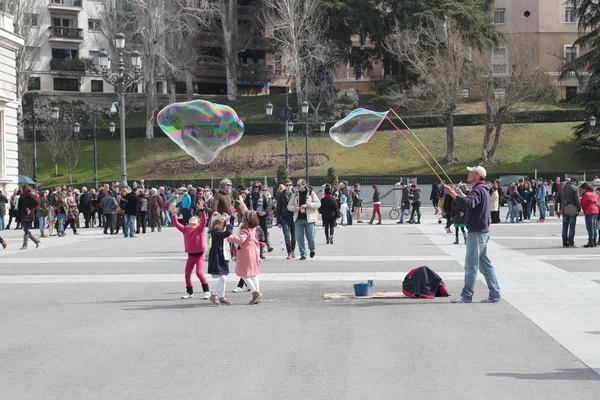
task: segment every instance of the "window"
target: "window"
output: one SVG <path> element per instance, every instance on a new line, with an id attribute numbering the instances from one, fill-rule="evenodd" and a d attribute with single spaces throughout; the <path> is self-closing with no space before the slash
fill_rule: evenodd
<path id="1" fill-rule="evenodd" d="M 497 74 L 506 74 L 508 71 L 507 67 L 508 67 L 507 51 L 506 47 L 492 50 L 492 58 L 491 62 L 492 66 L 492 73 Z"/>
<path id="2" fill-rule="evenodd" d="M 566 100 L 570 100 L 576 96 L 577 94 L 577 87 L 575 86 L 568 86 L 564 89 L 566 89 Z"/>
<path id="3" fill-rule="evenodd" d="M 55 59 L 68 60 L 77 59 L 78 57 L 78 50 L 74 49 L 57 49 L 53 48 L 52 51 L 52 58 Z"/>
<path id="4" fill-rule="evenodd" d="M 493 89 L 494 95 L 494 99 L 497 100 L 502 100 L 505 98 L 505 94 L 506 92 L 504 88 L 500 88 L 496 89 Z"/>
<path id="5" fill-rule="evenodd" d="M 579 56 L 578 51 L 579 50 L 578 46 L 573 46 L 565 45 L 564 48 L 564 54 L 565 62 L 568 63 L 575 61 L 578 57 Z"/>
<path id="6" fill-rule="evenodd" d="M 39 77 L 30 77 L 28 83 L 27 91 L 28 90 L 41 90 L 41 78 Z"/>
<path id="7" fill-rule="evenodd" d="M 89 51 L 89 59 L 91 59 L 94 65 L 99 65 L 99 57 L 100 51 Z"/>
<path id="8" fill-rule="evenodd" d="M 352 65 L 349 61 L 346 67 L 346 79 L 358 79 L 356 80 L 364 79 L 363 71 L 361 68 L 360 72 L 360 76 L 357 77 L 357 73 L 356 75 L 357 70 L 354 65 Z"/>
<path id="9" fill-rule="evenodd" d="M 156 92 L 159 94 L 163 94 L 164 92 L 164 82 L 156 82 Z"/>
<path id="10" fill-rule="evenodd" d="M 79 80 L 77 79 L 54 78 L 54 90 L 57 91 L 79 91 Z"/>
<path id="11" fill-rule="evenodd" d="M 58 27 L 68 27 L 75 28 L 76 26 L 75 20 L 64 18 L 54 18 L 52 19 L 53 23 L 53 26 Z"/>
<path id="12" fill-rule="evenodd" d="M 101 20 L 97 19 L 88 19 L 88 30 L 91 31 L 101 31 Z"/>
<path id="13" fill-rule="evenodd" d="M 505 24 L 505 19 L 506 9 L 502 8 L 500 8 L 494 10 L 493 19 L 494 24 Z"/>
<path id="14" fill-rule="evenodd" d="M 39 14 L 26 14 L 25 19 L 25 25 L 36 27 L 39 26 Z"/>
<path id="15" fill-rule="evenodd" d="M 575 9 L 572 7 L 566 7 L 565 10 L 565 23 L 576 23 Z"/>
<path id="16" fill-rule="evenodd" d="M 32 47 L 28 46 L 24 48 L 26 49 L 24 54 L 27 59 L 34 62 L 39 62 L 40 60 L 40 48 L 38 47 Z"/>
<path id="17" fill-rule="evenodd" d="M 95 92 L 102 93 L 103 91 L 103 81 L 101 80 L 91 80 L 91 92 Z"/>

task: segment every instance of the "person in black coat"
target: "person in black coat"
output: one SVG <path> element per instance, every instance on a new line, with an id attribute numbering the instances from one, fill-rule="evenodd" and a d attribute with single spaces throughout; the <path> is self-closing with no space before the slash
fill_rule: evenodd
<path id="1" fill-rule="evenodd" d="M 325 229 L 325 233 L 327 244 L 333 244 L 333 239 L 335 222 L 339 208 L 337 201 L 333 198 L 331 185 L 327 184 L 325 188 L 325 194 L 321 201 L 321 205 L 318 210 L 322 215 L 322 218 Z"/>
<path id="2" fill-rule="evenodd" d="M 293 183 L 290 179 L 285 181 L 285 190 L 281 191 L 277 197 L 275 214 L 279 230 L 282 229 L 285 241 L 287 252 L 287 259 L 295 258 L 295 249 L 296 243 L 295 234 L 294 213 L 288 210 L 288 204 L 294 192 L 292 191 Z"/>
<path id="3" fill-rule="evenodd" d="M 79 211 L 83 214 L 85 223 L 85 228 L 89 228 L 90 215 L 91 207 L 91 196 L 86 187 L 82 187 L 82 193 L 79 200 Z"/>
<path id="4" fill-rule="evenodd" d="M 211 239 L 211 246 L 209 251 L 208 264 L 208 272 L 212 277 L 217 279 L 215 286 L 210 298 L 211 302 L 216 305 L 224 304 L 229 306 L 229 301 L 225 298 L 226 284 L 226 278 L 229 273 L 229 262 L 231 258 L 231 252 L 229 243 L 224 240 L 231 235 L 233 231 L 233 221 L 228 218 L 224 219 L 220 216 L 214 216 L 211 220 L 209 228 L 209 232 Z"/>
<path id="5" fill-rule="evenodd" d="M 441 193 L 439 184 L 435 181 L 432 185 L 430 199 L 435 210 L 435 215 L 439 214 L 439 209 L 438 205 L 440 200 L 440 195 Z"/>
<path id="6" fill-rule="evenodd" d="M 34 210 L 37 206 L 38 202 L 31 191 L 31 188 L 27 185 L 23 185 L 22 189 L 22 193 L 18 201 L 18 208 L 19 218 L 24 232 L 23 245 L 21 250 L 27 249 L 28 240 L 31 239 L 36 244 L 36 248 L 39 247 L 40 242 L 30 233 L 29 227 L 33 228 L 34 216 L 35 215 Z"/>

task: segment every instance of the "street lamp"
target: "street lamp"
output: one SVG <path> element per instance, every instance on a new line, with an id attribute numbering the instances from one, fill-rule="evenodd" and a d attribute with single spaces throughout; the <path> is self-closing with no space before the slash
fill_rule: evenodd
<path id="1" fill-rule="evenodd" d="M 596 124 L 596 118 L 593 116 L 592 115 L 589 119 L 589 123 L 592 130 L 592 132 L 595 128 Z"/>
<path id="2" fill-rule="evenodd" d="M 120 132 L 121 173 L 121 187 L 127 187 L 126 158 L 125 116 L 125 88 L 137 84 L 141 77 L 141 71 L 142 63 L 141 54 L 137 51 L 131 52 L 131 59 L 132 71 L 126 71 L 124 59 L 125 36 L 122 32 L 115 35 L 115 45 L 118 52 L 118 66 L 115 73 L 111 71 L 111 61 L 107 52 L 103 50 L 99 55 L 99 62 L 101 69 L 103 79 L 114 87 L 118 93 L 119 100 Z M 114 113 L 117 111 L 113 103 L 110 111 Z"/>
<path id="3" fill-rule="evenodd" d="M 308 119 L 309 103 L 305 100 L 301 105 L 301 111 L 305 118 L 305 177 L 307 185 L 309 181 L 308 172 L 309 165 L 308 156 Z"/>
<path id="4" fill-rule="evenodd" d="M 31 120 L 27 121 L 25 118 L 21 122 L 24 124 L 30 123 L 32 127 L 33 143 L 33 174 L 34 188 L 37 192 L 38 187 L 37 166 L 37 134 L 36 125 L 48 121 L 40 118 L 36 115 L 37 96 L 37 92 L 32 92 L 31 116 Z M 58 107 L 52 107 L 50 110 L 50 116 L 52 120 L 56 121 L 59 117 L 60 111 Z"/>
<path id="5" fill-rule="evenodd" d="M 290 112 L 291 110 L 289 106 L 289 100 L 288 102 L 289 94 L 289 88 L 286 87 L 286 98 L 285 107 L 283 113 L 284 113 L 285 123 L 284 127 L 285 131 L 285 166 L 286 172 L 289 171 L 289 146 L 288 148 L 289 140 L 289 132 L 291 132 L 289 129 Z M 270 102 L 265 107 L 265 111 L 268 119 L 271 119 L 273 113 L 274 107 Z"/>
<path id="6" fill-rule="evenodd" d="M 79 123 L 75 123 L 74 126 L 74 132 L 77 136 L 78 134 L 79 136 L 80 130 L 81 125 Z"/>
<path id="7" fill-rule="evenodd" d="M 321 122 L 319 125 L 321 134 L 325 133 L 326 128 L 326 124 L 325 122 Z"/>

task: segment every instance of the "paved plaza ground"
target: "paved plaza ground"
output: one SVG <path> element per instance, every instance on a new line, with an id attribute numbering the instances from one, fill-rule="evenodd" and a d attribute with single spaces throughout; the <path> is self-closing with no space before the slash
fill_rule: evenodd
<path id="1" fill-rule="evenodd" d="M 323 293 L 351 292 L 353 283 L 374 279 L 376 291 L 400 291 L 404 275 L 415 266 L 427 265 L 444 277 L 451 294 L 458 295 L 462 286 L 465 245 L 456 245 L 427 208 L 421 225 L 399 225 L 387 220 L 383 226 L 356 225 L 336 230 L 335 245 L 326 245 L 321 228 L 317 232 L 317 256 L 311 260 L 285 260 L 276 228 L 270 232 L 275 250 L 261 266 L 261 288 L 265 302 L 255 306 L 246 305 L 250 293 L 232 294 L 237 278 L 231 274 L 227 297 L 235 304 L 218 308 L 203 299 L 180 300 L 184 292 L 183 269 L 185 258 L 181 233 L 171 228 L 130 239 L 103 235 L 101 229 L 81 229 L 80 236 L 44 239 L 40 248 L 19 251 L 21 231 L 0 232 L 10 247 L 0 253 L 0 399 L 16 400 L 25 399 L 367 399 L 599 399 L 600 391 L 600 249 L 563 249 L 561 238 L 561 221 L 554 217 L 544 224 L 504 224 L 492 226 L 491 258 L 496 267 L 504 301 L 498 304 L 479 304 L 488 295 L 484 282 L 479 280 L 473 304 L 450 304 L 449 299 L 421 300 L 323 300 Z M 587 242 L 583 218 L 578 219 L 576 243 Z"/>

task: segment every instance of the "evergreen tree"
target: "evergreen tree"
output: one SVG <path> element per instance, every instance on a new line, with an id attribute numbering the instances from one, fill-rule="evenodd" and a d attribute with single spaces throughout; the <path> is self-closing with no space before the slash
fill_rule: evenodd
<path id="1" fill-rule="evenodd" d="M 599 117 L 600 113 L 600 6 L 596 0 L 570 0 L 566 3 L 573 6 L 578 20 L 578 29 L 581 36 L 573 43 L 588 51 L 576 58 L 573 64 L 589 73 L 589 77 L 584 90 L 571 101 L 584 105 L 587 115 Z M 580 141 L 579 151 L 592 156 L 600 156 L 600 136 L 590 129 L 589 122 L 585 121 L 575 127 L 574 134 Z M 568 74 L 572 65 L 566 64 L 562 74 Z"/>

